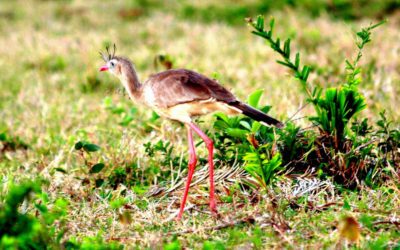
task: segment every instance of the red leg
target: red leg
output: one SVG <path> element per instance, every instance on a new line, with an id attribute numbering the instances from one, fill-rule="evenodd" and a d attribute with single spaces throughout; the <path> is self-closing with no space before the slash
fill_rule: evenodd
<path id="1" fill-rule="evenodd" d="M 214 215 L 217 214 L 216 203 L 214 193 L 214 173 L 213 152 L 213 141 L 199 128 L 193 123 L 189 123 L 190 127 L 201 137 L 206 144 L 209 153 L 208 160 L 209 165 L 210 185 L 210 195 L 209 197 L 210 201 L 209 205 L 211 211 Z"/>
<path id="2" fill-rule="evenodd" d="M 187 126 L 188 134 L 189 153 L 188 172 L 187 182 L 186 184 L 183 198 L 181 204 L 179 213 L 177 217 L 178 220 L 180 220 L 182 216 L 185 206 L 190 185 L 192 179 L 196 164 L 197 160 L 192 134 L 191 128 Z"/>

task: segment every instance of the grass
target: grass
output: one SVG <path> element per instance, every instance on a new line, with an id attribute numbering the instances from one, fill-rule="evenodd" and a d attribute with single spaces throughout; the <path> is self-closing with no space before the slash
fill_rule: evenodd
<path id="1" fill-rule="evenodd" d="M 172 1 L 177 13 L 154 1 L 109 2 L 87 1 L 32 1 L 8 1 L 0 4 L 0 134 L 6 135 L 0 145 L 0 205 L 4 202 L 12 183 L 21 183 L 25 179 L 45 179 L 42 189 L 48 197 L 39 196 L 34 199 L 52 210 L 60 199 L 66 202 L 66 214 L 49 224 L 55 231 L 66 230 L 59 243 L 78 242 L 89 244 L 114 241 L 127 247 L 177 249 L 181 247 L 210 249 L 251 248 L 326 248 L 342 244 L 338 229 L 343 216 L 352 216 L 362 223 L 360 248 L 398 247 L 400 202 L 398 180 L 389 180 L 379 188 L 350 191 L 336 185 L 329 179 L 281 176 L 268 196 L 261 192 L 251 192 L 246 184 L 252 181 L 239 164 L 217 164 L 217 189 L 220 200 L 221 219 L 215 220 L 207 212 L 207 187 L 205 159 L 200 159 L 194 181 L 200 181 L 191 188 L 188 210 L 180 223 L 171 220 L 178 208 L 186 173 L 187 151 L 184 127 L 156 117 L 151 111 L 132 104 L 116 79 L 97 71 L 102 62 L 97 53 L 109 43 L 117 43 L 117 52 L 134 60 L 141 80 L 163 68 L 154 66 L 154 59 L 160 55 L 168 55 L 176 68 L 186 67 L 216 78 L 243 100 L 256 89 L 265 89 L 261 105 L 273 105 L 270 114 L 285 121 L 306 102 L 297 82 L 289 76 L 289 72 L 275 62 L 279 58 L 259 39 L 252 35 L 241 14 L 245 4 L 224 11 L 224 2 L 211 9 L 206 2 L 200 7 L 186 0 L 182 6 Z M 330 16 L 324 10 L 315 17 L 300 9 L 285 8 L 268 11 L 279 23 L 276 32 L 292 39 L 292 46 L 302 52 L 302 60 L 313 67 L 312 81 L 322 87 L 330 87 L 345 74 L 345 59 L 354 56 L 354 31 L 372 22 L 372 17 L 346 21 Z M 400 121 L 399 100 L 400 90 L 399 31 L 400 16 L 398 10 L 386 15 L 390 22 L 375 31 L 361 62 L 363 82 L 360 88 L 366 98 L 367 108 L 359 115 L 375 122 L 380 119 L 379 112 L 384 110 L 397 128 Z M 98 145 L 100 150 L 75 150 L 77 141 Z M 249 0 L 249 13 L 255 15 L 268 10 Z M 28 202 L 23 210 L 39 219 L 37 206 Z M 215 117 L 202 118 L 201 126 L 213 133 L 212 122 Z M 308 106 L 298 116 L 312 115 L 312 108 Z M 302 127 L 311 125 L 305 118 L 295 122 Z M 199 156 L 206 158 L 206 150 L 199 144 Z M 101 180 L 116 184 L 115 188 L 100 184 Z M 206 10 L 218 14 L 210 21 Z M 93 167 L 100 163 L 105 165 L 98 173 Z M 225 13 L 219 21 L 218 11 Z M 307 184 L 312 188 L 301 192 Z M 154 154 L 149 153 L 152 147 L 156 149 Z M 197 11 L 192 16 L 188 11 Z"/>

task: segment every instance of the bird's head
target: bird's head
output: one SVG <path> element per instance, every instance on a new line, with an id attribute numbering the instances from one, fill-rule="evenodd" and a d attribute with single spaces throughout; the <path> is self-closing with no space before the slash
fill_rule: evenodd
<path id="1" fill-rule="evenodd" d="M 129 70 L 131 66 L 131 64 L 129 60 L 121 57 L 115 56 L 116 48 L 115 44 L 114 44 L 112 53 L 108 45 L 106 48 L 106 53 L 104 53 L 100 52 L 101 58 L 107 63 L 98 69 L 101 71 L 108 71 L 119 78 L 123 77 L 127 70 Z"/>

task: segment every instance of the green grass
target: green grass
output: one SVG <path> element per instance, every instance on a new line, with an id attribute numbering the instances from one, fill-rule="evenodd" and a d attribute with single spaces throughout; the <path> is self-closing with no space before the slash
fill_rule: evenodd
<path id="1" fill-rule="evenodd" d="M 398 180 L 389 180 L 379 188 L 350 191 L 333 184 L 331 179 L 280 176 L 268 195 L 251 189 L 244 183 L 253 181 L 235 161 L 218 161 L 216 175 L 231 172 L 229 178 L 217 178 L 217 193 L 223 203 L 219 205 L 221 219 L 214 219 L 208 214 L 207 199 L 208 183 L 206 178 L 191 188 L 188 206 L 194 205 L 184 216 L 181 222 L 171 220 L 179 205 L 186 174 L 187 150 L 184 126 L 158 118 L 150 111 L 131 103 L 117 79 L 97 71 L 103 62 L 97 54 L 106 44 L 117 43 L 117 53 L 133 59 L 141 80 L 162 69 L 154 67 L 154 59 L 160 55 L 169 55 L 176 68 L 188 68 L 216 78 L 243 100 L 256 89 L 265 89 L 261 104 L 272 106 L 269 114 L 285 121 L 306 102 L 299 85 L 282 66 L 275 63 L 278 58 L 262 40 L 252 35 L 243 18 L 247 15 L 267 14 L 275 17 L 279 35 L 292 38 L 293 48 L 302 52 L 302 61 L 312 67 L 311 81 L 323 88 L 332 86 L 345 75 L 345 59 L 354 56 L 354 32 L 381 17 L 388 18 L 389 22 L 375 31 L 361 61 L 363 82 L 359 87 L 368 106 L 359 116 L 375 122 L 380 119 L 379 113 L 384 109 L 395 127 L 399 128 L 400 116 L 398 97 L 400 93 L 398 13 L 386 10 L 387 6 L 377 7 L 375 12 L 353 8 L 347 13 L 338 8 L 330 15 L 330 6 L 324 4 L 312 13 L 303 10 L 304 6 L 268 8 L 255 1 L 242 1 L 238 5 L 208 1 L 198 4 L 188 1 L 161 4 L 157 1 L 33 1 L 9 1 L 0 3 L 0 133 L 0 187 L 0 207 L 4 205 L 12 183 L 19 183 L 26 179 L 44 179 L 40 193 L 22 206 L 21 213 L 26 211 L 34 223 L 48 219 L 48 227 L 57 232 L 65 230 L 58 244 L 106 244 L 112 241 L 129 247 L 178 249 L 182 247 L 210 249 L 253 248 L 326 248 L 341 244 L 338 229 L 342 216 L 350 214 L 362 222 L 360 249 L 398 247 L 400 195 Z M 200 158 L 194 181 L 199 180 L 207 171 L 205 164 L 206 150 L 201 143 L 198 147 Z M 297 196 L 293 191 L 313 180 L 316 188 Z M 74 149 L 78 141 L 99 145 L 99 150 Z M 213 133 L 213 115 L 202 119 L 201 126 Z M 312 116 L 314 111 L 309 104 L 298 116 Z M 310 125 L 308 119 L 300 119 L 295 123 L 303 128 Z M 50 211 L 45 213 L 33 203 L 44 204 Z M 61 205 L 66 213 L 61 216 L 56 209 Z"/>

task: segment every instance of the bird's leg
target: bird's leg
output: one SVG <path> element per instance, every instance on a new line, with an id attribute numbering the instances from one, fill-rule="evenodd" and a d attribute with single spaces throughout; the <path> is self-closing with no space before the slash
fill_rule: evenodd
<path id="1" fill-rule="evenodd" d="M 217 214 L 216 201 L 215 202 L 214 189 L 214 172 L 213 151 L 213 141 L 199 128 L 193 123 L 191 123 L 193 122 L 189 123 L 190 127 L 201 137 L 206 144 L 209 153 L 208 160 L 209 165 L 210 185 L 210 194 L 209 198 L 210 200 L 210 204 L 209 204 L 211 212 L 215 215 Z"/>
<path id="2" fill-rule="evenodd" d="M 188 133 L 189 155 L 188 170 L 188 175 L 185 189 L 183 198 L 181 204 L 179 213 L 177 217 L 178 220 L 180 220 L 182 216 L 185 206 L 190 185 L 194 172 L 197 161 L 197 159 L 193 140 L 192 131 L 190 127 L 189 126 L 187 127 Z"/>

